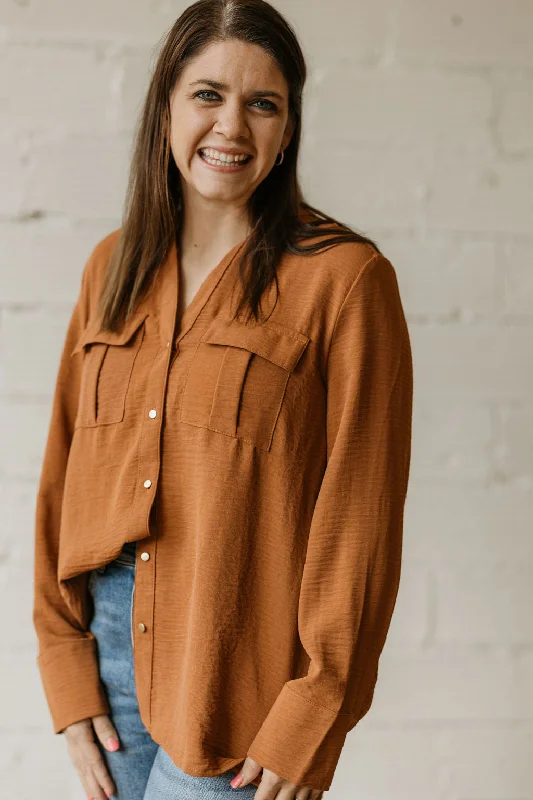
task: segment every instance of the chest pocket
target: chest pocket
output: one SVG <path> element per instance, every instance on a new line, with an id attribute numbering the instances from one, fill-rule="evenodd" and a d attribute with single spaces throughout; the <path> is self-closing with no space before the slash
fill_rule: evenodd
<path id="1" fill-rule="evenodd" d="M 269 321 L 253 327 L 216 320 L 201 337 L 191 362 L 181 396 L 179 415 L 180 421 L 245 440 L 264 451 L 270 450 L 274 432 L 285 399 L 289 379 L 309 341 L 309 336 Z"/>
<path id="2" fill-rule="evenodd" d="M 126 398 L 135 359 L 140 348 L 144 334 L 144 322 L 149 312 L 142 312 L 129 319 L 120 332 L 98 331 L 96 320 L 88 324 L 72 352 L 71 356 L 83 350 L 83 364 L 78 409 L 74 427 L 90 427 L 121 422 L 124 418 Z"/>

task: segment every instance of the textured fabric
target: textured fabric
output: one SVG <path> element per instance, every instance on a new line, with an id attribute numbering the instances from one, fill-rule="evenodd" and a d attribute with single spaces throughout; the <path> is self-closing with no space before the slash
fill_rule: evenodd
<path id="1" fill-rule="evenodd" d="M 395 270 L 388 259 L 364 243 L 341 243 L 311 257 L 284 253 L 278 269 L 279 298 L 274 284 L 262 299 L 267 321 L 256 325 L 230 321 L 238 291 L 238 256 L 244 241 L 232 248 L 206 278 L 181 320 L 177 320 L 178 254 L 175 242 L 151 289 L 120 333 L 100 332 L 95 310 L 106 266 L 120 231 L 112 232 L 96 245 L 86 264 L 60 363 L 36 507 L 34 622 L 39 642 L 38 664 L 56 733 L 81 718 L 110 712 L 97 669 L 94 638 L 88 630 L 87 578 L 90 571 L 117 558 L 125 542 L 138 542 L 134 616 L 134 662 L 140 713 L 147 730 L 185 773 L 209 777 L 240 766 L 247 755 L 288 780 L 327 791 L 347 734 L 369 710 L 400 579 L 403 518 L 410 462 L 413 375 L 410 342 Z"/>
<path id="2" fill-rule="evenodd" d="M 101 754 L 117 789 L 110 800 L 220 800 L 236 793 L 229 784 L 235 773 L 230 769 L 220 775 L 209 777 L 192 777 L 183 772 L 151 737 L 140 716 L 135 684 L 131 629 L 136 561 L 126 546 L 117 559 L 102 567 L 91 572 L 88 585 L 94 608 L 89 628 L 95 638 L 100 677 L 110 705 L 112 718 L 120 740 L 120 748 L 113 752 L 108 751 L 96 740 Z M 245 800 L 252 800 L 258 787 L 251 784 L 238 791 Z"/>

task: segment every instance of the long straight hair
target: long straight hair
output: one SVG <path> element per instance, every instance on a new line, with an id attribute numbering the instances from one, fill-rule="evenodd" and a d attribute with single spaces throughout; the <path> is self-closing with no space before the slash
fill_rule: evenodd
<path id="1" fill-rule="evenodd" d="M 170 98 L 175 84 L 185 66 L 213 42 L 238 40 L 260 46 L 273 58 L 288 84 L 289 94 L 289 119 L 295 127 L 280 167 L 276 165 L 254 191 L 248 202 L 251 231 L 240 254 L 239 267 L 241 295 L 234 315 L 259 318 L 261 297 L 270 284 L 277 281 L 276 268 L 284 252 L 307 255 L 339 243 L 350 241 L 368 243 L 380 252 L 375 242 L 304 201 L 297 174 L 301 134 L 302 96 L 307 74 L 306 64 L 294 30 L 279 12 L 265 0 L 199 0 L 187 8 L 173 25 L 163 42 L 137 123 L 121 228 L 108 265 L 99 301 L 98 312 L 103 330 L 118 331 L 134 312 L 181 231 L 183 202 L 178 170 L 170 149 Z"/>

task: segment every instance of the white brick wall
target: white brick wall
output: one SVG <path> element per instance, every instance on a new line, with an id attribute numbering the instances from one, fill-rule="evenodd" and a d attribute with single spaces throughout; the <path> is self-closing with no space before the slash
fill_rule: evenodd
<path id="1" fill-rule="evenodd" d="M 301 172 L 309 200 L 376 239 L 395 265 L 411 330 L 415 368 L 415 402 L 412 471 L 405 521 L 404 571 L 392 628 L 383 655 L 373 708 L 347 740 L 330 794 L 331 798 L 376 800 L 533 800 L 533 359 L 533 2 L 529 0 L 339 0 L 326 4 L 305 0 L 279 0 L 278 7 L 294 22 L 309 62 Z M 2 797 L 73 800 L 84 795 L 61 736 L 54 737 L 35 664 L 36 647 L 31 620 L 34 499 L 60 349 L 86 257 L 98 239 L 119 225 L 132 132 L 156 44 L 185 5 L 165 0 L 46 0 L 0 0 L 0 346 L 1 472 L 0 581 L 3 633 L 0 655 L 0 762 Z"/>

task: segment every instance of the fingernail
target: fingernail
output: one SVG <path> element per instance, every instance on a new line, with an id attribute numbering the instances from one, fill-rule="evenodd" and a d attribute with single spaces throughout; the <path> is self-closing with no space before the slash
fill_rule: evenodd
<path id="1" fill-rule="evenodd" d="M 106 791 L 108 790 L 104 789 L 105 795 L 106 793 L 107 798 L 110 798 L 111 796 L 111 794 Z"/>
<path id="2" fill-rule="evenodd" d="M 106 748 L 111 751 L 115 751 L 120 748 L 119 747 L 119 742 L 116 738 L 112 737 L 111 737 L 107 740 L 106 744 Z"/>
<path id="3" fill-rule="evenodd" d="M 230 784 L 233 788 L 237 788 L 242 784 L 243 780 L 242 776 L 239 772 L 239 774 L 233 778 Z"/>

